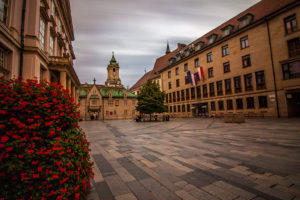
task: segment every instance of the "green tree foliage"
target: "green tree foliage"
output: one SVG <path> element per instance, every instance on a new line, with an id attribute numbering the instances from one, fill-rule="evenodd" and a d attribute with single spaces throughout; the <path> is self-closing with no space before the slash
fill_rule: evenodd
<path id="1" fill-rule="evenodd" d="M 164 104 L 165 94 L 166 96 L 165 92 L 161 91 L 159 85 L 155 83 L 150 80 L 148 80 L 146 84 L 147 85 L 144 85 L 140 91 L 140 93 L 137 97 L 138 101 L 138 105 L 136 108 L 140 113 L 149 114 L 151 119 L 151 114 L 156 113 L 161 113 L 166 111 L 166 107 Z"/>

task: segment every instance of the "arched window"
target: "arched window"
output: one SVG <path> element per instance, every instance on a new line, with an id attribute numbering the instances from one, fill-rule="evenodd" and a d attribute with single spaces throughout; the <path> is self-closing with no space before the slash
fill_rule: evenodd
<path id="1" fill-rule="evenodd" d="M 116 76 L 116 70 L 117 69 L 113 68 L 113 76 Z"/>

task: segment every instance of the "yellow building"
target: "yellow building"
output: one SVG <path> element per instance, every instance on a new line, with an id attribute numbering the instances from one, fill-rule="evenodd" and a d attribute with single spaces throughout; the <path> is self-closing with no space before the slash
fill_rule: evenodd
<path id="1" fill-rule="evenodd" d="M 94 78 L 94 84 L 83 84 L 80 89 L 79 101 L 80 117 L 81 120 L 96 120 L 119 119 L 130 119 L 135 118 L 136 114 L 135 107 L 137 104 L 136 100 L 136 96 L 125 89 L 121 83 L 119 75 L 119 66 L 113 54 L 110 63 L 107 67 L 107 79 L 104 85 L 96 85 L 96 81 Z"/>
<path id="2" fill-rule="evenodd" d="M 209 116 L 222 116 L 227 113 L 241 113 L 246 116 L 271 117 L 287 117 L 300 116 L 300 44 L 299 39 L 300 33 L 298 24 L 300 20 L 300 2 L 292 0 L 279 1 L 263 0 L 191 43 L 177 54 L 169 59 L 169 65 L 160 71 L 162 79 L 162 88 L 167 94 L 166 104 L 168 105 L 170 115 L 174 117 Z M 196 84 L 190 83 L 188 75 L 196 75 Z M 197 78 L 200 67 L 204 70 L 204 79 Z"/>
<path id="3" fill-rule="evenodd" d="M 50 81 L 60 83 L 71 91 L 73 97 L 77 102 L 80 83 L 73 66 L 73 61 L 75 57 L 72 45 L 72 41 L 74 41 L 74 34 L 69 0 L 62 1 L 60 0 L 32 0 L 28 1 L 22 0 L 0 0 L 0 75 L 7 79 L 14 79 L 21 75 L 25 79 L 33 79 Z"/>
<path id="4" fill-rule="evenodd" d="M 223 116 L 227 113 L 239 113 L 249 117 L 289 117 L 300 116 L 300 33 L 298 24 L 300 20 L 300 2 L 295 0 L 263 0 L 244 11 L 185 47 L 177 49 L 173 55 L 168 57 L 168 61 L 156 73 L 162 90 L 167 93 L 166 104 L 172 117 Z M 149 79 L 156 80 L 153 74 L 154 69 L 142 77 L 130 90 L 137 93 L 139 89 Z M 199 78 L 200 70 L 203 70 L 204 78 Z M 168 54 L 161 57 L 165 59 Z M 194 78 L 195 83 L 190 79 Z"/>

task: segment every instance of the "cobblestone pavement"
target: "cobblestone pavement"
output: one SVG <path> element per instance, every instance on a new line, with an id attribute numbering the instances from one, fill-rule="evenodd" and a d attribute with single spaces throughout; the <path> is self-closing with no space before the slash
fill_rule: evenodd
<path id="1" fill-rule="evenodd" d="M 243 124 L 226 124 L 220 119 L 173 119 L 169 122 L 143 122 L 137 123 L 131 120 L 100 121 L 84 122 L 79 123 L 86 132 L 88 140 L 91 144 L 95 175 L 92 183 L 92 189 L 88 199 L 101 200 L 181 200 L 193 200 L 197 199 L 210 200 L 300 200 L 300 119 L 249 119 Z"/>

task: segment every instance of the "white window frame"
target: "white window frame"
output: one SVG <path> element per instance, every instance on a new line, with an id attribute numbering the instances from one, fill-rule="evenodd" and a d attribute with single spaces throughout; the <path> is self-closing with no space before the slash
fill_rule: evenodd
<path id="1" fill-rule="evenodd" d="M 42 51 L 43 50 L 45 49 L 45 33 L 46 25 L 45 21 L 41 16 L 40 18 L 40 25 L 39 38 Z"/>

